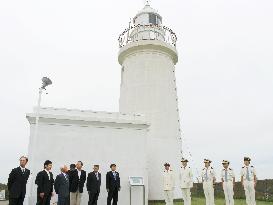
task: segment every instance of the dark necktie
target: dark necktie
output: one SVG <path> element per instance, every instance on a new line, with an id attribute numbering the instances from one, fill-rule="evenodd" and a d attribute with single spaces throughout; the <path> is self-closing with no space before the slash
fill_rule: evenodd
<path id="1" fill-rule="evenodd" d="M 99 177 L 97 172 L 96 175 L 97 180 L 99 180 Z"/>
<path id="2" fill-rule="evenodd" d="M 116 173 L 114 171 L 113 176 L 114 174 L 114 178 L 116 181 Z"/>
<path id="3" fill-rule="evenodd" d="M 249 168 L 247 167 L 246 179 L 249 181 L 250 181 L 250 177 Z"/>

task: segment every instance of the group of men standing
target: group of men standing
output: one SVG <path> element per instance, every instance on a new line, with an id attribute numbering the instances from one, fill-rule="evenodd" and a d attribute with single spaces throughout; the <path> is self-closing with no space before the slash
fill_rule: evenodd
<path id="1" fill-rule="evenodd" d="M 35 184 L 37 185 L 37 201 L 36 205 L 49 205 L 55 188 L 55 191 L 58 196 L 58 205 L 80 205 L 85 183 L 86 181 L 86 186 L 89 196 L 88 205 L 97 205 L 97 201 L 100 193 L 101 181 L 101 173 L 99 173 L 99 165 L 94 165 L 93 170 L 86 177 L 86 171 L 82 170 L 83 164 L 80 160 L 75 164 L 70 164 L 70 171 L 66 165 L 61 167 L 61 173 L 57 175 L 55 181 L 52 171 L 51 173 L 52 163 L 49 159 L 44 162 L 44 169 L 38 173 L 35 180 Z M 24 156 L 20 158 L 20 166 L 12 170 L 9 176 L 8 182 L 9 198 L 9 205 L 23 205 L 26 192 L 26 186 L 30 173 L 26 166 L 28 158 Z M 106 187 L 108 194 L 107 201 L 107 205 L 117 205 L 118 199 L 118 193 L 121 187 L 119 174 L 116 170 L 116 165 L 111 163 L 110 168 L 111 169 L 106 175 Z"/>
<path id="2" fill-rule="evenodd" d="M 255 169 L 253 166 L 250 166 L 251 159 L 248 157 L 244 157 L 244 165 L 241 170 L 241 182 L 243 187 L 245 191 L 246 201 L 247 205 L 256 205 L 255 198 L 255 189 L 257 181 L 257 177 Z M 214 200 L 214 188 L 216 181 L 216 174 L 214 170 L 211 166 L 211 160 L 205 158 L 204 163 L 204 167 L 202 170 L 201 175 L 203 186 L 204 193 L 206 200 L 206 205 L 215 205 Z M 191 191 L 190 191 L 193 186 L 193 176 L 191 168 L 188 165 L 188 160 L 183 158 L 181 161 L 182 165 L 179 174 L 179 187 L 181 188 L 184 205 L 191 205 Z M 224 159 L 222 163 L 223 167 L 221 171 L 221 181 L 225 196 L 226 205 L 234 205 L 234 195 L 235 175 L 233 169 L 229 167 L 230 162 Z M 169 162 L 164 164 L 165 169 L 163 175 L 163 186 L 165 198 L 166 205 L 173 205 L 173 192 L 175 185 L 175 176 L 173 172 L 170 168 Z"/>
<path id="3" fill-rule="evenodd" d="M 97 205 L 97 201 L 100 193 L 101 179 L 101 173 L 99 173 L 99 165 L 94 165 L 93 170 L 86 177 L 86 171 L 82 170 L 83 164 L 80 160 L 75 164 L 70 165 L 70 171 L 66 165 L 61 167 L 61 172 L 54 181 L 53 173 L 51 171 L 52 167 L 52 163 L 49 159 L 44 162 L 44 169 L 38 173 L 35 180 L 35 184 L 37 185 L 37 201 L 36 205 L 49 205 L 54 189 L 58 197 L 58 205 L 80 205 L 85 183 L 89 196 L 89 205 Z M 9 175 L 8 183 L 9 197 L 9 205 L 23 205 L 26 192 L 26 185 L 31 172 L 26 167 L 29 158 L 23 156 L 20 159 L 20 166 L 13 169 Z M 248 157 L 244 157 L 244 165 L 241 170 L 241 182 L 245 192 L 247 205 L 256 205 L 255 198 L 255 189 L 257 181 L 256 169 L 250 165 L 251 159 Z M 204 163 L 205 165 L 201 173 L 203 188 L 206 200 L 206 205 L 215 205 L 214 200 L 214 188 L 216 180 L 216 175 L 214 170 L 211 166 L 211 160 L 205 158 Z M 193 175 L 187 159 L 182 158 L 181 163 L 182 165 L 179 174 L 179 186 L 182 192 L 182 197 L 184 201 L 184 205 L 191 205 L 191 189 L 193 186 Z M 234 205 L 234 195 L 235 175 L 233 170 L 229 166 L 230 162 L 224 159 L 222 163 L 223 167 L 221 171 L 221 181 L 225 196 L 226 205 Z M 111 201 L 113 205 L 117 205 L 118 197 L 118 193 L 120 190 L 120 177 L 115 164 L 110 164 L 110 170 L 106 175 L 106 187 L 108 194 L 107 201 L 107 205 L 111 205 Z M 175 185 L 175 177 L 169 163 L 164 164 L 165 169 L 163 175 L 163 185 L 166 205 L 173 205 L 173 192 Z"/>

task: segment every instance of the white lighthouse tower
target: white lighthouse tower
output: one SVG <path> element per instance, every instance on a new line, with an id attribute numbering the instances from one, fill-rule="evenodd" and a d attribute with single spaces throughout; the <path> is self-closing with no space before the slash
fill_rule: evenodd
<path id="1" fill-rule="evenodd" d="M 148 140 L 148 158 L 149 200 L 158 200 L 163 199 L 162 182 L 162 177 L 163 163 L 170 162 L 177 174 L 180 163 L 180 148 L 179 141 L 181 132 L 180 127 L 175 74 L 175 65 L 178 60 L 176 45 L 177 38 L 174 32 L 169 28 L 162 25 L 162 17 L 147 3 L 145 6 L 133 19 L 132 25 L 121 34 L 119 38 L 120 49 L 118 59 L 121 67 L 120 108 L 120 113 L 137 114 L 135 113 L 144 114 L 151 125 L 149 129 Z"/>
<path id="2" fill-rule="evenodd" d="M 121 174 L 121 190 L 119 194 L 119 205 L 128 205 L 131 201 L 135 204 L 148 204 L 148 200 L 163 200 L 163 190 L 162 175 L 165 162 L 169 162 L 177 175 L 180 164 L 180 134 L 181 136 L 177 98 L 175 72 L 175 66 L 178 60 L 178 55 L 176 49 L 176 34 L 170 29 L 162 25 L 162 18 L 148 3 L 133 19 L 132 25 L 121 34 L 119 38 L 120 49 L 118 59 L 121 66 L 120 112 L 101 112 L 90 110 L 69 109 L 52 107 L 35 109 L 33 113 L 28 113 L 27 118 L 30 124 L 30 168 L 32 172 L 28 185 L 25 205 L 35 205 L 37 197 L 35 179 L 38 172 L 43 169 L 43 162 L 49 158 L 54 163 L 53 171 L 55 177 L 59 172 L 59 165 L 75 163 L 79 160 L 84 162 L 84 167 L 88 172 L 94 164 L 99 164 L 101 173 L 106 174 L 110 164 L 116 163 Z M 143 177 L 142 183 L 149 189 L 137 189 L 141 186 L 130 187 L 128 179 L 133 177 Z M 102 187 L 98 203 L 100 205 L 105 204 L 108 192 L 105 188 L 105 177 L 102 181 Z M 85 188 L 81 202 L 86 205 L 88 201 L 88 194 Z M 51 200 L 52 204 L 57 201 L 56 194 Z M 179 192 L 175 192 L 175 198 L 179 198 Z M 81 148 L 75 150 L 75 146 Z"/>

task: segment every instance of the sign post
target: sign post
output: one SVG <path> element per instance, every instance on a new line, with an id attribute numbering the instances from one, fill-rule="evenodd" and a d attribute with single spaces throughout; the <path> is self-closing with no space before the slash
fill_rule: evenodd
<path id="1" fill-rule="evenodd" d="M 5 197 L 5 190 L 1 190 L 0 193 L 0 201 L 2 201 L 6 200 Z"/>
<path id="2" fill-rule="evenodd" d="M 145 205 L 145 186 L 143 177 L 139 176 L 131 176 L 129 177 L 130 191 L 130 205 L 132 205 L 132 187 L 142 187 L 143 195 L 143 205 Z"/>

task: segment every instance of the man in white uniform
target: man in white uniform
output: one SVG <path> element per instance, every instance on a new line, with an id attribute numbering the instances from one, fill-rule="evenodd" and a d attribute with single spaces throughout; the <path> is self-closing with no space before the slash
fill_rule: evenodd
<path id="1" fill-rule="evenodd" d="M 256 171 L 253 166 L 250 166 L 250 161 L 252 160 L 248 157 L 244 157 L 244 166 L 242 167 L 241 174 L 241 182 L 244 188 L 246 197 L 246 201 L 247 205 L 256 205 L 255 196 L 255 189 L 257 181 L 257 178 Z"/>
<path id="2" fill-rule="evenodd" d="M 233 188 L 235 184 L 235 175 L 233 169 L 232 170 L 229 166 L 230 162 L 226 160 L 223 160 L 222 164 L 223 166 L 223 168 L 221 172 L 221 176 L 222 184 L 225 196 L 226 205 L 234 205 L 234 198 L 233 200 L 234 193 Z"/>
<path id="3" fill-rule="evenodd" d="M 184 201 L 184 205 L 191 205 L 191 193 L 190 188 L 194 187 L 193 186 L 193 175 L 190 167 L 188 165 L 187 167 L 188 160 L 183 158 L 181 160 L 182 165 L 180 171 L 179 180 L 180 178 L 180 186 L 182 193 L 182 197 Z"/>
<path id="4" fill-rule="evenodd" d="M 163 175 L 163 185 L 165 200 L 166 205 L 173 205 L 173 197 L 174 183 L 174 176 L 173 172 L 170 168 L 170 164 L 169 163 L 165 163 L 164 165 L 165 169 Z"/>
<path id="5" fill-rule="evenodd" d="M 213 169 L 210 165 L 212 161 L 208 159 L 204 159 L 205 166 L 202 170 L 202 179 L 204 192 L 206 200 L 206 205 L 215 205 L 214 200 L 214 186 L 216 179 L 215 173 Z"/>

